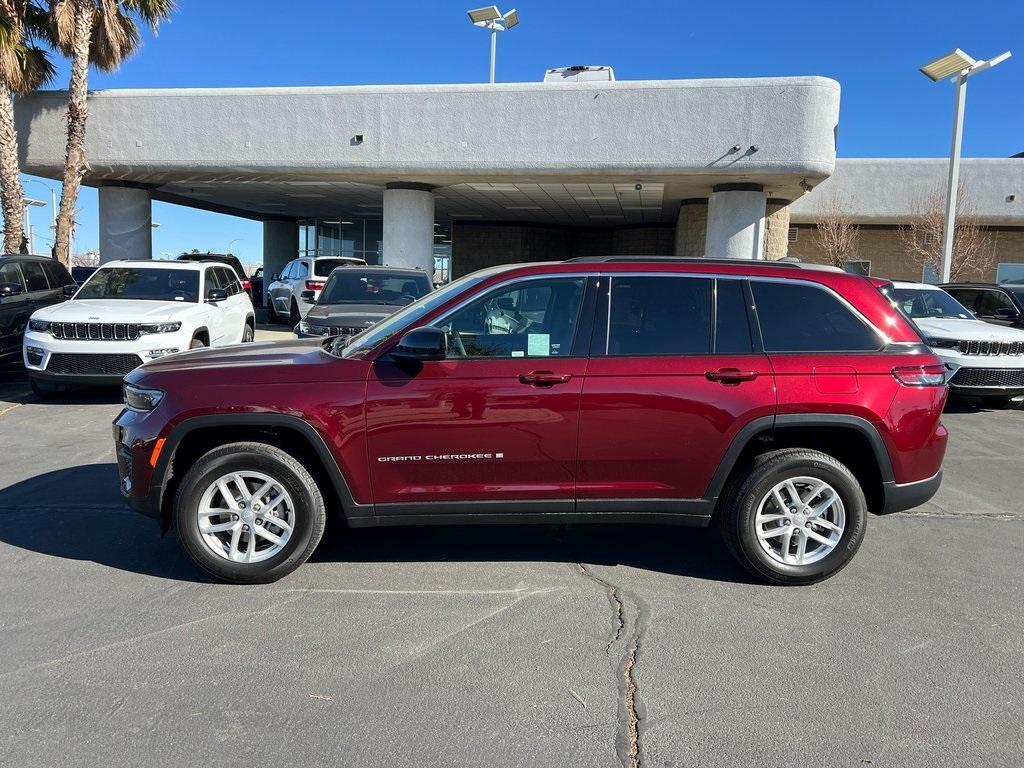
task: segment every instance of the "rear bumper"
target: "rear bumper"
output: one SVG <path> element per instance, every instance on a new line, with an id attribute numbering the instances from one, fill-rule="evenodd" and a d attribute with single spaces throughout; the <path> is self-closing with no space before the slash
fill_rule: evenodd
<path id="1" fill-rule="evenodd" d="M 908 510 L 926 503 L 935 495 L 941 483 L 942 477 L 942 469 L 932 477 L 912 483 L 900 484 L 890 481 L 883 483 L 884 500 L 882 514 L 886 514 Z"/>

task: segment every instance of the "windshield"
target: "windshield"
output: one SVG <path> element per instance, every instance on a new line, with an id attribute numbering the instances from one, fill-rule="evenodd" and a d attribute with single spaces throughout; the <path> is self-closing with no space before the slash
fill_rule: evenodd
<path id="1" fill-rule="evenodd" d="M 353 264 L 353 260 L 339 259 L 326 259 L 320 258 L 314 260 L 313 264 L 314 268 L 314 276 L 325 277 L 331 274 L 334 269 Z"/>
<path id="2" fill-rule="evenodd" d="M 488 272 L 477 272 L 459 279 L 425 296 L 363 332 L 350 338 L 343 348 L 338 341 L 325 342 L 327 350 L 346 358 L 360 358 L 376 346 L 420 319 L 455 296 L 468 290 L 488 277 Z"/>
<path id="3" fill-rule="evenodd" d="M 76 294 L 75 300 L 104 299 L 119 299 L 160 301 L 197 302 L 199 294 L 199 270 L 150 268 L 112 267 L 98 269 Z"/>
<path id="4" fill-rule="evenodd" d="M 318 304 L 378 304 L 399 306 L 409 304 L 430 292 L 432 286 L 425 274 L 409 273 L 391 274 L 361 270 L 350 267 L 334 271 L 320 294 Z"/>
<path id="5" fill-rule="evenodd" d="M 950 295 L 940 289 L 892 288 L 892 294 L 895 300 L 895 305 L 906 315 L 914 319 L 943 318 L 968 319 L 974 319 L 973 314 Z"/>

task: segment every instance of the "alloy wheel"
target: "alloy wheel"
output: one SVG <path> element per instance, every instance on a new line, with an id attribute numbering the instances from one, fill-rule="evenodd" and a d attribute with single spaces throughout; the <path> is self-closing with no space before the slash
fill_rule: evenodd
<path id="1" fill-rule="evenodd" d="M 217 555 L 232 562 L 254 563 L 266 560 L 278 554 L 286 545 L 295 527 L 296 511 L 291 496 L 281 483 L 264 473 L 253 471 L 241 471 L 223 475 L 209 485 L 201 498 L 197 512 L 199 530 L 206 546 Z"/>
<path id="2" fill-rule="evenodd" d="M 775 561 L 788 565 L 807 565 L 820 561 L 831 553 L 842 538 L 846 523 L 845 507 L 837 491 L 827 482 L 816 477 L 800 476 L 781 481 L 766 493 L 758 505 L 754 520 L 757 538 L 762 549 Z"/>

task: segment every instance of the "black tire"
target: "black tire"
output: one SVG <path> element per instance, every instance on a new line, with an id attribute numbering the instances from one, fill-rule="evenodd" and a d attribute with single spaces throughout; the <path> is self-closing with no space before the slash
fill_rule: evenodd
<path id="1" fill-rule="evenodd" d="M 811 584 L 832 576 L 848 564 L 863 541 L 867 523 L 867 504 L 861 485 L 847 467 L 833 457 L 815 450 L 795 448 L 766 453 L 757 457 L 749 471 L 735 478 L 723 498 L 718 511 L 718 522 L 726 546 L 741 565 L 758 578 L 778 585 L 802 585 Z M 755 516 L 760 502 L 776 484 L 786 479 L 800 476 L 811 476 L 828 482 L 838 494 L 845 508 L 846 522 L 842 535 L 832 551 L 819 561 L 806 565 L 785 564 L 771 557 L 760 545 L 755 524 Z"/>
<path id="2" fill-rule="evenodd" d="M 289 321 L 293 326 L 297 325 L 301 320 L 301 314 L 294 298 L 292 298 L 291 303 Z"/>
<path id="3" fill-rule="evenodd" d="M 246 323 L 241 341 L 241 343 L 250 343 L 254 341 L 254 331 L 252 326 Z"/>
<path id="4" fill-rule="evenodd" d="M 299 461 L 281 449 L 263 443 L 241 442 L 223 445 L 205 454 L 189 469 L 177 491 L 172 512 L 174 525 L 183 547 L 191 559 L 208 574 L 222 581 L 242 584 L 271 583 L 291 573 L 309 558 L 322 537 L 326 521 L 326 506 L 315 480 Z M 205 490 L 220 477 L 231 472 L 257 471 L 272 477 L 288 491 L 295 503 L 295 527 L 282 550 L 267 560 L 253 563 L 233 562 L 213 552 L 206 544 L 199 529 L 197 510 Z"/>
<path id="5" fill-rule="evenodd" d="M 280 322 L 279 318 L 274 308 L 273 300 L 268 299 L 266 306 L 266 316 L 268 324 L 276 324 Z"/>
<path id="6" fill-rule="evenodd" d="M 57 399 L 67 394 L 68 390 L 64 385 L 38 381 L 31 377 L 30 382 L 32 391 L 36 398 L 42 401 L 47 401 Z"/>

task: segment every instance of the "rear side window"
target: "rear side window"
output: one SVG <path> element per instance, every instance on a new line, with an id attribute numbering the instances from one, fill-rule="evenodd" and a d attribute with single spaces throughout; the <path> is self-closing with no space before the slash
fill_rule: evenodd
<path id="1" fill-rule="evenodd" d="M 751 281 L 751 286 L 766 352 L 817 352 L 872 351 L 880 349 L 881 343 L 874 331 L 826 289 L 804 284 Z"/>
<path id="2" fill-rule="evenodd" d="M 28 292 L 39 291 L 45 291 L 50 289 L 49 285 L 40 263 L 29 261 L 24 261 L 21 266 L 27 285 Z"/>
<path id="3" fill-rule="evenodd" d="M 309 271 L 306 263 L 299 261 L 293 262 L 293 268 L 290 277 L 293 279 L 302 279 L 308 276 Z"/>
<path id="4" fill-rule="evenodd" d="M 712 280 L 701 278 L 654 276 L 611 277 L 606 354 L 613 356 L 683 355 L 709 354 L 711 350 L 711 324 Z"/>
<path id="5" fill-rule="evenodd" d="M 71 276 L 60 263 L 55 262 L 44 262 L 42 266 L 52 287 L 61 287 L 71 284 L 75 282 Z"/>

